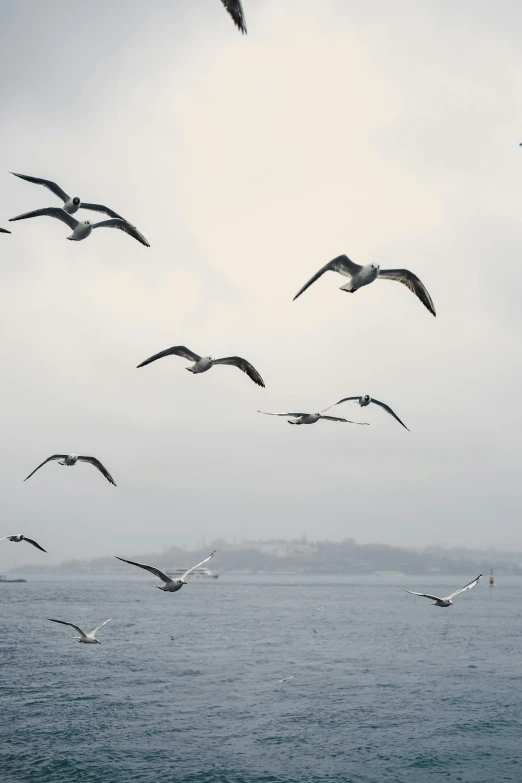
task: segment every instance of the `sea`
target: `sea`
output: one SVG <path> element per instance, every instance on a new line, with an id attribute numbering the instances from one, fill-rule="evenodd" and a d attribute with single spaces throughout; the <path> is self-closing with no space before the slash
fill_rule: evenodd
<path id="1" fill-rule="evenodd" d="M 476 588 L 456 597 L 453 608 L 435 608 L 427 600 L 399 591 L 394 575 L 374 577 L 279 575 L 222 575 L 218 580 L 194 579 L 174 595 L 160 592 L 152 575 L 122 577 L 28 577 L 27 584 L 0 584 L 0 783 L 232 783 L 488 783 L 522 783 L 522 578 L 498 576 L 495 588 L 489 588 L 486 575 Z M 445 595 L 476 577 L 475 572 L 457 576 L 402 577 L 403 587 Z M 73 622 L 85 630 L 110 617 L 114 618 L 98 632 L 101 645 L 78 644 L 75 629 L 49 622 L 48 617 Z"/>

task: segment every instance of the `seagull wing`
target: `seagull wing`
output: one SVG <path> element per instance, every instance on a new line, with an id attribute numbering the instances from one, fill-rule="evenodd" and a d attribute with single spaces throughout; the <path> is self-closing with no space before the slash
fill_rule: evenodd
<path id="1" fill-rule="evenodd" d="M 301 412 L 276 413 L 266 412 L 265 412 L 258 410 L 257 412 L 261 413 L 265 415 L 269 415 L 285 417 L 289 416 L 297 418 L 308 415 L 307 413 Z"/>
<path id="2" fill-rule="evenodd" d="M 24 536 L 23 540 L 32 545 L 43 552 L 47 553 L 48 552 L 35 541 L 25 536 Z"/>
<path id="3" fill-rule="evenodd" d="M 103 465 L 97 458 L 88 456 L 78 456 L 78 461 L 83 462 L 87 462 L 91 464 L 97 468 L 105 477 L 110 483 L 116 486 L 116 484 L 114 480 L 107 470 Z"/>
<path id="4" fill-rule="evenodd" d="M 5 233 L 10 234 L 12 233 L 8 230 L 6 230 L 2 228 L 0 228 L 0 233 Z"/>
<path id="5" fill-rule="evenodd" d="M 361 266 L 351 261 L 347 256 L 343 254 L 329 262 L 320 269 L 299 291 L 294 298 L 294 301 L 310 286 L 323 275 L 326 271 L 335 271 L 347 277 L 351 277 L 359 272 L 362 268 Z"/>
<path id="6" fill-rule="evenodd" d="M 13 175 L 31 183 L 41 185 L 48 189 L 55 194 L 58 198 L 62 199 L 64 203 L 69 199 L 69 196 L 55 183 L 51 181 L 44 179 L 34 177 L 13 172 L 11 172 Z"/>
<path id="7" fill-rule="evenodd" d="M 118 218 L 113 217 L 113 218 L 93 224 L 92 229 L 102 227 L 119 229 L 134 238 L 146 247 L 150 247 L 149 243 L 141 233 L 133 226 L 123 219 L 118 217 Z"/>
<path id="8" fill-rule="evenodd" d="M 210 555 L 200 562 L 193 566 L 184 573 L 181 575 L 180 579 L 184 580 L 191 572 L 211 559 L 215 554 L 217 550 L 214 550 Z"/>
<path id="9" fill-rule="evenodd" d="M 321 415 L 321 419 L 323 419 L 333 421 L 337 421 L 342 422 L 369 426 L 369 423 L 363 422 L 356 422 L 342 418 L 330 416 L 327 416 Z"/>
<path id="10" fill-rule="evenodd" d="M 431 600 L 437 601 L 444 600 L 446 600 L 439 597 L 433 595 L 416 592 L 407 590 L 398 586 L 399 588 L 405 592 L 422 597 L 425 597 Z"/>
<path id="11" fill-rule="evenodd" d="M 384 403 L 379 401 L 372 397 L 371 402 L 381 407 L 388 413 L 393 417 L 405 428 L 409 431 L 409 429 L 400 419 L 388 405 Z"/>
<path id="12" fill-rule="evenodd" d="M 449 600 L 451 599 L 458 594 L 459 594 L 467 590 L 472 588 L 478 583 L 482 576 L 482 574 L 481 573 L 478 577 L 464 587 L 457 590 L 445 598 L 444 600 Z"/>
<path id="13" fill-rule="evenodd" d="M 46 618 L 50 621 L 61 624 L 73 627 L 82 637 L 86 637 L 87 636 L 77 625 L 68 622 L 57 620 L 58 619 Z"/>
<path id="14" fill-rule="evenodd" d="M 168 583 L 174 581 L 159 569 L 155 567 L 133 561 L 127 560 L 123 558 L 115 556 L 117 560 L 118 559 L 129 564 L 142 568 L 146 570 L 160 578 L 163 582 Z"/>
<path id="15" fill-rule="evenodd" d="M 253 365 L 241 357 L 235 356 L 221 358 L 214 361 L 214 365 L 232 365 L 237 367 L 249 376 L 253 382 L 262 387 L 265 387 L 264 381 Z"/>
<path id="16" fill-rule="evenodd" d="M 44 465 L 50 461 L 58 460 L 60 459 L 64 459 L 68 456 L 67 455 L 61 454 L 56 454 L 49 457 L 30 473 L 24 480 L 25 481 L 29 479 L 35 473 Z"/>
<path id="17" fill-rule="evenodd" d="M 400 282 L 408 287 L 420 300 L 431 313 L 436 316 L 435 308 L 432 300 L 427 290 L 419 278 L 414 274 L 408 270 L 404 269 L 393 269 L 389 270 L 379 270 L 378 278 L 393 280 Z"/>
<path id="18" fill-rule="evenodd" d="M 245 35 L 247 32 L 245 17 L 240 0 L 221 0 L 223 5 L 230 15 L 238 29 Z"/>
<path id="19" fill-rule="evenodd" d="M 107 207 L 103 205 L 81 202 L 81 208 L 106 214 L 111 217 L 126 221 L 123 217 L 114 211 Z"/>
<path id="20" fill-rule="evenodd" d="M 174 346 L 154 355 L 141 363 L 136 367 L 138 368 L 142 367 L 158 359 L 171 355 L 181 356 L 182 357 L 195 362 L 199 361 L 201 357 L 186 347 L 184 346 Z"/>
<path id="21" fill-rule="evenodd" d="M 87 635 L 87 636 L 92 637 L 94 637 L 95 633 L 103 626 L 111 620 L 113 618 L 110 618 L 100 623 L 91 630 Z"/>
<path id="22" fill-rule="evenodd" d="M 41 216 L 48 216 L 56 218 L 66 224 L 73 230 L 75 229 L 79 222 L 71 215 L 66 212 L 62 209 L 57 207 L 48 207 L 21 214 L 8 220 L 11 222 Z"/>

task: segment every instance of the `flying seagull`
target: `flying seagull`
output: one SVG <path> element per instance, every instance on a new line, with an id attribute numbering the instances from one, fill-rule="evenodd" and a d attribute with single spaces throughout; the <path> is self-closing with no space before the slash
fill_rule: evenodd
<path id="1" fill-rule="evenodd" d="M 91 464 L 99 470 L 112 485 L 117 486 L 114 480 L 107 470 L 97 458 L 89 456 L 80 456 L 73 453 L 68 455 L 64 454 L 56 454 L 51 456 L 45 460 L 26 477 L 25 481 L 35 474 L 42 466 L 51 461 L 62 460 L 57 464 L 64 466 L 74 466 L 78 462 L 86 462 Z"/>
<path id="2" fill-rule="evenodd" d="M 369 423 L 361 422 L 355 422 L 342 418 L 330 416 L 326 416 L 321 413 L 309 413 L 297 412 L 277 413 L 265 412 L 257 410 L 258 412 L 267 415 L 289 417 L 296 419 L 295 421 L 288 420 L 288 424 L 298 425 L 309 424 L 313 424 L 321 419 L 346 423 L 358 424 L 362 425 L 366 425 Z"/>
<path id="3" fill-rule="evenodd" d="M 294 301 L 310 286 L 327 271 L 335 271 L 346 277 L 350 278 L 350 282 L 340 288 L 340 290 L 354 293 L 362 287 L 370 284 L 378 278 L 398 281 L 407 286 L 420 300 L 431 313 L 436 316 L 435 307 L 428 292 L 418 277 L 408 270 L 402 269 L 381 270 L 379 265 L 373 264 L 362 266 L 354 263 L 345 255 L 340 255 L 325 265 L 306 283 L 294 297 Z"/>
<path id="4" fill-rule="evenodd" d="M 83 643 L 90 644 L 100 644 L 101 642 L 97 639 L 95 637 L 96 632 L 113 618 L 110 618 L 100 623 L 96 626 L 90 631 L 86 634 L 75 624 L 55 619 L 48 618 L 50 621 L 61 624 L 73 627 L 80 635 L 78 641 Z"/>
<path id="5" fill-rule="evenodd" d="M 34 184 L 38 184 L 43 186 L 49 190 L 62 200 L 64 205 L 63 208 L 68 214 L 73 214 L 81 208 L 106 214 L 110 217 L 124 219 L 122 216 L 104 205 L 82 202 L 78 196 L 71 197 L 58 185 L 52 181 L 27 175 L 11 172 L 15 176 Z"/>
<path id="6" fill-rule="evenodd" d="M 0 229 L 0 233 L 3 233 L 10 234 L 12 233 L 8 230 L 1 228 Z"/>
<path id="7" fill-rule="evenodd" d="M 126 233 L 138 241 L 146 247 L 150 247 L 149 243 L 141 233 L 133 226 L 123 219 L 118 217 L 112 218 L 96 223 L 87 220 L 83 221 L 79 221 L 63 209 L 55 207 L 49 207 L 25 213 L 10 219 L 11 222 L 41 216 L 49 216 L 60 220 L 69 226 L 73 232 L 67 239 L 73 241 L 80 241 L 86 239 L 94 229 L 101 227 L 113 228 L 118 229 Z"/>
<path id="8" fill-rule="evenodd" d="M 197 374 L 205 372 L 211 369 L 215 365 L 232 365 L 237 367 L 249 376 L 253 382 L 262 387 L 265 387 L 264 382 L 257 370 L 246 360 L 237 356 L 232 356 L 219 359 L 214 359 L 210 356 L 202 357 L 192 351 L 184 346 L 174 346 L 163 351 L 147 359 L 136 367 L 139 368 L 159 359 L 171 355 L 180 356 L 195 363 L 191 367 L 185 368 L 192 373 Z"/>
<path id="9" fill-rule="evenodd" d="M 220 0 L 230 15 L 238 29 L 245 35 L 247 32 L 245 17 L 240 0 Z"/>
<path id="10" fill-rule="evenodd" d="M 453 605 L 452 598 L 457 595 L 465 591 L 474 587 L 479 581 L 482 575 L 481 573 L 477 578 L 462 588 L 455 591 L 447 597 L 438 597 L 433 595 L 420 593 L 412 591 L 405 590 L 399 586 L 398 587 L 408 593 L 427 598 L 435 602 L 432 605 L 445 608 Z"/>
<path id="11" fill-rule="evenodd" d="M 115 556 L 118 559 L 129 564 L 145 569 L 162 580 L 165 584 L 161 586 L 155 585 L 161 590 L 168 592 L 175 592 L 181 589 L 183 585 L 187 584 L 186 579 L 191 572 L 211 559 L 215 555 L 216 551 L 215 549 L 209 556 L 186 571 L 180 577 L 172 578 L 156 567 L 128 560 Z"/>
<path id="12" fill-rule="evenodd" d="M 35 541 L 29 538 L 22 534 L 18 534 L 16 535 L 11 535 L 0 538 L 1 541 L 6 539 L 12 542 L 18 543 L 24 541 L 32 545 L 43 552 L 47 553 L 48 552 Z"/>
<path id="13" fill-rule="evenodd" d="M 290 675 L 292 676 L 286 677 L 277 681 L 277 684 L 279 684 L 290 680 L 294 678 L 294 675 Z"/>
<path id="14" fill-rule="evenodd" d="M 374 398 L 369 395 L 364 395 L 362 396 L 347 397 L 340 400 L 336 403 L 329 407 L 333 407 L 347 401 L 357 400 L 361 407 L 365 407 L 372 403 L 376 404 L 382 408 L 393 417 L 405 428 L 409 431 L 409 429 L 400 419 L 388 405 Z"/>

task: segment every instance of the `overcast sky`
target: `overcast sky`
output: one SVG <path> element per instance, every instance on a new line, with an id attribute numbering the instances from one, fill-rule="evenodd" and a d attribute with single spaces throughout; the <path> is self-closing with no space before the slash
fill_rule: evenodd
<path id="1" fill-rule="evenodd" d="M 203 540 L 301 535 L 415 546 L 438 544 L 522 548 L 520 469 L 522 286 L 522 64 L 520 3 L 467 1 L 244 0 L 249 34 L 241 37 L 218 0 L 91 0 L 88 5 L 57 1 L 3 0 L 0 55 L 2 86 L 0 225 L 14 233 L 0 236 L 0 294 L 2 433 L 0 482 L 3 534 L 25 532 L 49 549 L 49 564 L 66 558 L 159 551 L 170 545 L 194 546 Z M 71 195 L 107 204 L 138 226 L 152 245 L 149 250 L 120 232 L 97 231 L 84 243 L 67 243 L 68 228 L 48 217 L 8 225 L 9 216 L 60 203 L 50 192 L 10 176 L 9 171 L 54 179 Z M 320 266 L 342 252 L 357 262 L 412 269 L 426 285 L 438 311 L 435 319 L 405 287 L 384 280 L 349 296 L 337 289 L 347 281 L 328 273 L 294 303 L 291 298 Z M 372 423 L 368 428 L 325 422 L 298 428 L 255 411 L 320 410 L 344 396 L 367 393 L 389 403 L 411 429 L 409 433 L 377 407 L 340 406 L 334 414 Z M 208 375 L 192 376 L 178 356 L 135 370 L 146 357 L 177 343 L 216 357 L 239 354 L 252 362 L 267 382 L 262 390 L 233 367 L 215 367 Z M 66 469 L 50 463 L 25 484 L 23 478 L 46 457 L 58 451 L 99 457 L 119 484 L 116 489 L 88 464 Z M 41 553 L 2 542 L 0 568 L 43 561 Z"/>

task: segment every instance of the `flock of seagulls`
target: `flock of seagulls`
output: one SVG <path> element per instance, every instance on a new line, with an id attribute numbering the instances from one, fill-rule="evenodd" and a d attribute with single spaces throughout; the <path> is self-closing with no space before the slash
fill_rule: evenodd
<path id="1" fill-rule="evenodd" d="M 72 232 L 66 239 L 73 241 L 82 241 L 90 236 L 93 230 L 99 228 L 118 229 L 145 246 L 151 246 L 139 229 L 114 210 L 102 204 L 85 202 L 78 196 L 71 196 L 54 181 L 33 176 L 11 172 L 16 177 L 27 182 L 44 187 L 62 201 L 62 207 L 50 206 L 24 213 L 9 219 L 14 222 L 40 217 L 51 217 L 67 225 Z M 390 280 L 402 283 L 417 297 L 432 315 L 437 316 L 433 300 L 421 280 L 408 269 L 382 269 L 376 264 L 358 265 L 343 254 L 324 265 L 305 283 L 295 296 L 294 301 L 327 272 L 337 272 L 350 281 L 341 287 L 341 291 L 353 293 L 379 279 Z M 265 384 L 259 372 L 250 362 L 238 355 L 215 359 L 210 356 L 201 356 L 185 346 L 177 345 L 166 349 L 139 363 L 138 369 L 168 356 L 178 356 L 193 363 L 186 369 L 193 374 L 201 374 L 218 365 L 236 366 L 257 385 L 264 388 Z M 257 411 L 265 415 L 286 417 L 292 425 L 314 424 L 321 420 L 366 426 L 369 422 L 356 422 L 343 418 L 324 414 L 331 408 L 349 401 L 355 401 L 363 408 L 373 403 L 388 413 L 404 428 L 409 429 L 390 406 L 367 395 L 344 397 L 329 407 L 318 413 L 298 412 L 277 413 Z M 156 587 L 165 592 L 177 592 L 186 584 L 189 574 L 207 562 L 216 554 L 214 550 L 210 555 L 183 573 L 180 577 L 171 578 L 158 567 L 118 557 L 120 561 L 148 571 L 164 583 Z M 92 456 L 69 454 L 54 454 L 43 461 L 26 477 L 25 482 L 48 462 L 55 461 L 62 466 L 73 467 L 79 462 L 90 463 L 115 487 L 116 483 L 100 460 Z M 457 595 L 474 587 L 480 581 L 481 574 L 475 580 L 445 597 L 410 591 L 406 592 L 430 599 L 436 607 L 452 607 L 452 599 Z M 240 0 L 220 0 L 241 33 L 247 34 L 245 17 Z M 111 618 L 100 623 L 87 633 L 73 623 L 57 619 L 47 618 L 52 622 L 72 627 L 79 633 L 78 641 L 87 644 L 101 644 L 96 637 L 97 631 L 109 622 Z M 81 209 L 107 215 L 108 219 L 93 223 L 88 220 L 78 220 L 74 215 Z M 25 542 L 45 553 L 45 549 L 34 540 L 21 533 L 0 538 L 15 543 Z M 9 230 L 0 227 L 0 233 L 11 234 Z M 285 682 L 294 676 L 278 681 Z"/>

